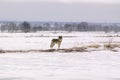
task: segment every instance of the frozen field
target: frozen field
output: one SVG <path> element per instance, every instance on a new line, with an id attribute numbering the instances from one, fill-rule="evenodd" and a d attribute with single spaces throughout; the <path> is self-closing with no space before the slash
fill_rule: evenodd
<path id="1" fill-rule="evenodd" d="M 111 38 L 112 37 L 108 37 L 111 36 L 115 36 L 117 34 L 111 34 L 113 33 L 107 34 L 100 32 L 99 33 L 95 32 L 74 32 L 70 33 L 66 32 L 60 32 L 56 33 L 52 32 L 41 32 L 39 33 L 25 33 L 27 34 L 23 33 L 0 33 L 0 49 L 5 50 L 29 50 L 34 49 L 32 50 L 37 49 L 39 50 L 44 49 L 49 49 L 50 47 L 49 48 L 51 40 L 51 39 L 56 38 L 61 35 L 63 36 L 63 42 L 62 40 L 61 48 L 69 48 L 79 46 L 83 46 L 91 44 L 97 44 L 104 45 L 104 43 L 108 43 Z M 114 37 L 113 42 L 115 42 L 120 43 L 120 37 Z M 53 47 L 56 49 L 57 47 L 58 46 Z M 103 37 L 105 36 L 109 36 L 107 37 Z"/>
<path id="2" fill-rule="evenodd" d="M 38 52 L 18 53 L 1 53 L 0 56 L 0 80 L 120 80 L 120 48 L 114 48 L 118 51 L 113 51 L 104 49 L 103 46 L 106 42 L 107 44 L 111 38 L 110 36 L 115 36 L 117 35 L 112 33 L 108 34 L 103 33 L 81 32 L 82 33 L 76 32 L 69 33 L 65 32 L 61 32 L 57 33 L 51 32 L 41 32 L 39 33 L 25 33 L 27 34 L 21 33 L 0 33 L 0 49 L 3 50 L 42 50 L 49 49 L 50 41 L 53 38 L 57 38 L 57 36 L 62 35 L 63 37 L 63 41 L 61 45 L 61 48 L 69 48 L 83 46 L 94 44 L 98 44 L 102 45 L 95 51 L 81 52 L 71 52 L 67 53 L 63 52 Z M 114 37 L 113 41 L 111 42 L 116 43 L 120 44 L 119 43 L 120 37 Z M 87 49 L 91 51 L 91 48 Z M 57 48 L 57 46 L 54 47 Z"/>

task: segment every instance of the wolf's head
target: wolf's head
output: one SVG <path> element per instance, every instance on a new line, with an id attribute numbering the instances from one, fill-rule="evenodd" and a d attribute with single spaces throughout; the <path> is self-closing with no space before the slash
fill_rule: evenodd
<path id="1" fill-rule="evenodd" d="M 60 36 L 59 35 L 59 40 L 63 41 L 62 40 L 62 38 L 64 37 Z"/>

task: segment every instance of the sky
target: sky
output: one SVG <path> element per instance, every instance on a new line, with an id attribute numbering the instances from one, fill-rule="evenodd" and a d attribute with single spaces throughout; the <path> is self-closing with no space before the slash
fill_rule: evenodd
<path id="1" fill-rule="evenodd" d="M 79 22 L 83 21 L 92 22 L 120 22 L 120 0 L 0 0 L 0 20 L 17 21 L 59 21 L 64 22 L 62 21 L 69 22 Z"/>

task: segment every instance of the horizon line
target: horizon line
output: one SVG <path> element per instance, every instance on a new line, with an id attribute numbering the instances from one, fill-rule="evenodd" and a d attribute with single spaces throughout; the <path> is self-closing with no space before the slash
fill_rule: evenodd
<path id="1" fill-rule="evenodd" d="M 45 20 L 41 21 L 43 20 L 0 20 L 0 22 L 25 22 L 23 21 L 32 22 L 61 22 L 70 23 L 68 22 L 75 23 L 83 22 L 92 23 L 120 23 L 120 22 L 110 21 L 53 21 L 47 20 L 49 21 Z"/>

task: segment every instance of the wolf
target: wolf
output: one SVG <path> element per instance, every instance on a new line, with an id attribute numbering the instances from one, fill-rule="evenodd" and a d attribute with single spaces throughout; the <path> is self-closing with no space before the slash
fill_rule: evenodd
<path id="1" fill-rule="evenodd" d="M 63 37 L 61 36 L 59 36 L 58 39 L 52 39 L 51 41 L 50 48 L 52 49 L 56 43 L 58 45 L 58 49 L 60 49 L 60 47 Z"/>

